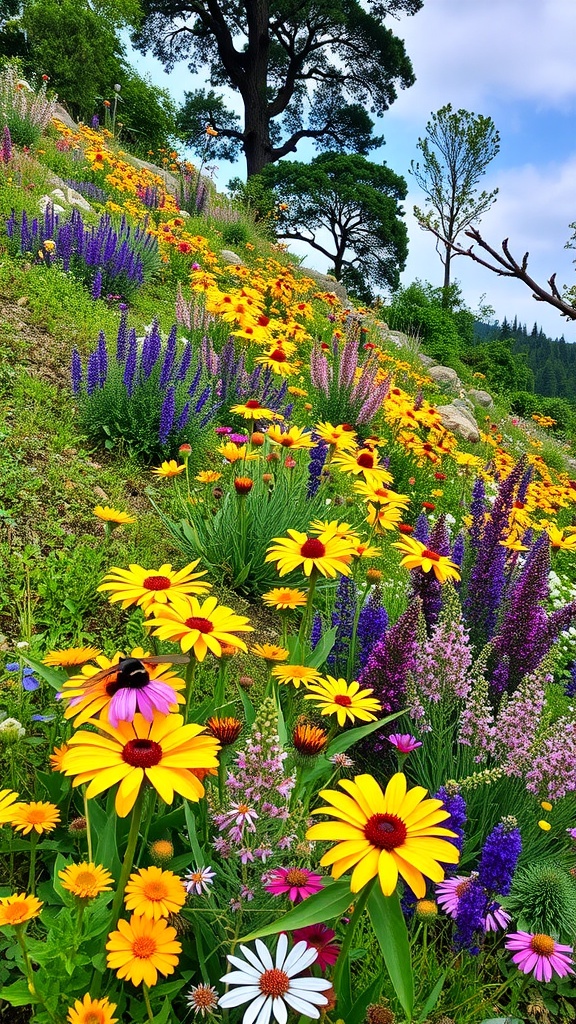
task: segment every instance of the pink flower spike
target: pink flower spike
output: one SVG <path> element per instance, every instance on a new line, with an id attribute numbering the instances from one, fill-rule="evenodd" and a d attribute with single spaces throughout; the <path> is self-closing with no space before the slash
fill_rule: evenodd
<path id="1" fill-rule="evenodd" d="M 423 744 L 410 734 L 393 734 L 386 739 L 397 749 L 400 754 L 408 755 L 409 754 L 422 745 Z"/>
<path id="2" fill-rule="evenodd" d="M 322 923 L 294 930 L 293 939 L 294 943 L 305 940 L 309 948 L 317 949 L 318 955 L 316 963 L 322 971 L 336 963 L 340 950 L 340 946 L 332 941 L 335 939 L 335 932 Z"/>
<path id="3" fill-rule="evenodd" d="M 279 868 L 269 872 L 270 880 L 263 886 L 271 895 L 280 895 L 287 894 L 291 902 L 297 903 L 318 892 L 323 888 L 323 881 L 321 875 L 304 868 L 290 867 L 292 868 Z"/>
<path id="4" fill-rule="evenodd" d="M 572 955 L 574 949 L 570 946 L 557 943 L 551 936 L 539 933 L 529 933 L 521 931 L 507 935 L 505 943 L 507 949 L 514 952 L 512 959 L 520 971 L 526 974 L 532 973 L 537 981 L 550 982 L 554 974 L 561 978 L 569 974 L 574 974 Z"/>

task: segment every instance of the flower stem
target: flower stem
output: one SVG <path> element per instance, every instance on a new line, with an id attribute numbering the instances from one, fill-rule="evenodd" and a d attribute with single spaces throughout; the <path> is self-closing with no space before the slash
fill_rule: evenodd
<path id="1" fill-rule="evenodd" d="M 188 723 L 194 680 L 196 665 L 196 660 L 192 652 L 187 666 L 185 675 L 186 683 L 186 707 L 185 724 Z"/>
<path id="2" fill-rule="evenodd" d="M 31 844 L 28 883 L 27 888 L 29 893 L 33 894 L 35 889 L 35 874 L 36 852 L 36 847 L 38 840 L 38 835 L 34 832 L 33 832 L 30 840 Z"/>
<path id="3" fill-rule="evenodd" d="M 311 617 L 313 597 L 318 577 L 318 570 L 313 567 L 310 576 L 310 581 L 308 591 L 306 604 L 303 612 L 302 619 L 298 636 L 301 645 L 307 638 Z"/>
<path id="4" fill-rule="evenodd" d="M 126 850 L 112 907 L 109 931 L 113 931 L 116 926 L 120 913 L 125 888 L 133 865 L 142 814 L 145 788 L 141 787 L 133 809 L 132 817 Z"/>
<path id="5" fill-rule="evenodd" d="M 91 830 L 88 800 L 86 795 L 87 785 L 82 786 L 83 792 L 84 814 L 86 822 L 87 849 L 89 862 L 93 864 L 93 854 Z"/>
<path id="6" fill-rule="evenodd" d="M 153 1021 L 154 1017 L 150 1002 L 149 991 L 148 986 L 143 982 L 143 996 L 146 1009 L 149 1021 Z"/>
<path id="7" fill-rule="evenodd" d="M 373 880 L 364 886 L 356 902 L 352 916 L 346 929 L 344 938 L 335 967 L 333 978 L 333 988 L 338 995 L 341 978 L 345 967 L 353 937 L 358 923 L 363 913 L 374 882 Z"/>

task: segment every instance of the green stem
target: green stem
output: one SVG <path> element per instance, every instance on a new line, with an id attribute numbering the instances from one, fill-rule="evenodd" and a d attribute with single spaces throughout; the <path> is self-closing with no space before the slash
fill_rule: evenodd
<path id="1" fill-rule="evenodd" d="M 31 844 L 28 882 L 27 889 L 29 893 L 34 894 L 35 888 L 35 874 L 36 852 L 36 847 L 38 840 L 38 835 L 33 832 L 30 840 Z"/>
<path id="2" fill-rule="evenodd" d="M 219 661 L 218 673 L 217 677 L 215 694 L 216 700 L 216 708 L 219 709 L 224 705 L 226 688 L 226 684 L 228 663 L 228 659 L 221 657 Z"/>
<path id="3" fill-rule="evenodd" d="M 187 666 L 185 675 L 186 685 L 186 705 L 185 724 L 188 722 L 191 703 L 196 665 L 196 660 L 192 652 Z"/>
<path id="4" fill-rule="evenodd" d="M 84 814 L 86 822 L 87 849 L 88 853 L 88 861 L 93 864 L 93 852 L 91 830 L 88 800 L 86 795 L 87 785 L 82 786 L 83 792 Z"/>
<path id="5" fill-rule="evenodd" d="M 139 867 L 147 842 L 149 833 L 156 805 L 157 798 L 157 794 L 155 789 L 152 788 L 148 790 L 148 806 L 146 811 L 146 815 L 144 827 L 142 834 L 142 840 L 140 849 L 136 864 L 137 867 Z"/>
<path id="6" fill-rule="evenodd" d="M 333 978 L 333 988 L 338 996 L 341 978 L 345 967 L 354 934 L 358 923 L 363 913 L 374 882 L 373 880 L 364 886 L 359 896 L 355 905 L 354 911 L 345 931 L 345 935 L 335 967 Z"/>
<path id="7" fill-rule="evenodd" d="M 149 992 L 148 986 L 143 983 L 143 996 L 146 1009 L 149 1021 L 153 1021 L 154 1017 L 150 1001 Z"/>
<path id="8" fill-rule="evenodd" d="M 145 789 L 142 786 L 134 805 L 128 840 L 117 887 L 112 906 L 109 932 L 114 931 L 120 914 L 125 887 L 133 865 L 142 814 Z"/>
<path id="9" fill-rule="evenodd" d="M 298 636 L 300 644 L 303 644 L 307 637 L 311 617 L 313 597 L 319 573 L 317 569 L 313 568 L 311 572 L 306 604 L 303 612 L 302 619 Z"/>
<path id="10" fill-rule="evenodd" d="M 22 952 L 24 963 L 25 972 L 28 984 L 28 988 L 31 995 L 37 998 L 40 998 L 34 984 L 34 976 L 24 937 L 23 928 L 22 924 L 15 927 L 16 937 Z"/>

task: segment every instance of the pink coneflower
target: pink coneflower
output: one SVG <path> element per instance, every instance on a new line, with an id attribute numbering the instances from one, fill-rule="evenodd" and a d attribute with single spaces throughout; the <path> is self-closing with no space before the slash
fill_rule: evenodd
<path id="1" fill-rule="evenodd" d="M 459 899 L 467 890 L 473 879 L 465 876 L 454 876 L 437 885 L 436 890 L 436 901 L 444 912 L 453 919 L 457 918 Z M 497 901 L 491 900 L 482 919 L 482 927 L 485 932 L 494 932 L 507 927 L 511 917 Z"/>
<path id="2" fill-rule="evenodd" d="M 113 686 L 115 690 L 108 707 L 108 720 L 115 729 L 120 721 L 132 722 L 137 711 L 148 721 L 152 723 L 155 709 L 162 714 L 167 714 L 178 705 L 175 689 L 167 683 L 158 679 L 149 679 L 144 665 L 142 675 L 132 679 L 126 685 L 116 689 L 120 680 L 120 674 Z"/>
<path id="3" fill-rule="evenodd" d="M 290 867 L 292 868 L 279 868 L 269 872 L 269 880 L 263 887 L 273 895 L 287 894 L 290 901 L 297 903 L 323 889 L 323 881 L 321 875 L 304 868 Z"/>
<path id="4" fill-rule="evenodd" d="M 312 925 L 294 930 L 293 939 L 295 943 L 304 940 L 310 948 L 316 949 L 318 953 L 316 963 L 322 971 L 336 963 L 340 950 L 340 946 L 333 942 L 336 933 L 322 923 Z"/>
<path id="5" fill-rule="evenodd" d="M 225 426 L 215 427 L 215 433 L 222 436 L 227 435 L 232 433 L 232 428 Z"/>
<path id="6" fill-rule="evenodd" d="M 521 971 L 526 974 L 533 972 L 534 976 L 537 981 L 549 982 L 554 974 L 561 978 L 574 973 L 572 966 L 572 956 L 573 950 L 571 946 L 559 944 L 549 935 L 538 933 L 533 934 L 521 931 L 507 936 L 505 945 L 508 950 L 515 951 L 512 960 Z"/>
<path id="7" fill-rule="evenodd" d="M 495 932 L 501 929 L 506 929 L 511 919 L 511 915 L 495 900 L 489 906 L 483 920 L 483 927 L 485 932 Z"/>
<path id="8" fill-rule="evenodd" d="M 408 755 L 423 744 L 414 737 L 410 734 L 393 734 L 386 739 L 397 749 L 400 754 Z"/>

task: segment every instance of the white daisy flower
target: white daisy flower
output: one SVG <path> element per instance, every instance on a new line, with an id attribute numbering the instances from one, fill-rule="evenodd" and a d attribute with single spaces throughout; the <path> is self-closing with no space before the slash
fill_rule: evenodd
<path id="1" fill-rule="evenodd" d="M 279 1024 L 286 1024 L 288 1015 L 287 1004 L 299 1014 L 312 1018 L 319 1018 L 320 1014 L 318 1007 L 327 1005 L 328 1001 L 323 992 L 331 987 L 331 983 L 325 979 L 313 977 L 297 977 L 317 960 L 318 952 L 304 941 L 297 942 L 288 953 L 288 938 L 283 932 L 278 939 L 275 962 L 265 944 L 258 938 L 255 943 L 257 954 L 244 944 L 239 946 L 246 960 L 230 955 L 226 958 L 237 969 L 221 978 L 222 982 L 235 986 L 220 998 L 219 1006 L 225 1008 L 234 1007 L 250 1001 L 244 1014 L 242 1024 L 268 1024 L 272 1015 Z"/>

